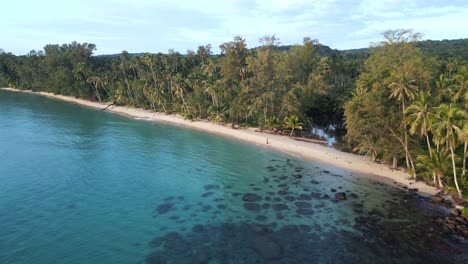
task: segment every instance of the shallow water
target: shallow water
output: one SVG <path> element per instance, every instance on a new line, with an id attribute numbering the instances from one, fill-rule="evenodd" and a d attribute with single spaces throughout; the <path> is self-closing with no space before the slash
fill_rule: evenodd
<path id="1" fill-rule="evenodd" d="M 461 263 L 467 251 L 466 243 L 444 237 L 432 219 L 447 212 L 442 208 L 436 207 L 411 192 L 347 171 L 311 162 L 218 136 L 178 127 L 135 120 L 37 96 L 0 91 L 0 263 L 375 263 Z M 339 201 L 334 198 L 337 192 L 346 192 L 347 200 Z"/>

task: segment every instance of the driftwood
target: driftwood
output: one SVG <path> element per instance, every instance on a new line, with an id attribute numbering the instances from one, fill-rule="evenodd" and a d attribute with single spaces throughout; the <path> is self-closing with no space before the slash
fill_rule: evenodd
<path id="1" fill-rule="evenodd" d="M 114 103 L 110 104 L 103 109 L 100 110 L 103 111 L 107 110 L 110 106 L 115 105 L 116 105 L 116 102 L 112 102 Z"/>
<path id="2" fill-rule="evenodd" d="M 327 144 L 327 141 L 321 140 L 312 139 L 306 138 L 294 137 L 290 137 L 293 139 L 299 141 L 309 142 L 323 144 Z"/>

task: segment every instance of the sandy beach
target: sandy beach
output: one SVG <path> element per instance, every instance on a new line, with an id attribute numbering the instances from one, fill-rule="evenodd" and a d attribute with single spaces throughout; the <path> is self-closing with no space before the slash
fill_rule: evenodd
<path id="1" fill-rule="evenodd" d="M 317 161 L 321 163 L 330 165 L 353 172 L 365 174 L 372 176 L 385 177 L 389 181 L 394 181 L 401 185 L 411 188 L 418 188 L 420 194 L 424 196 L 429 196 L 439 192 L 436 188 L 428 185 L 423 182 L 416 182 L 410 179 L 410 175 L 402 171 L 392 169 L 384 165 L 369 161 L 368 157 L 353 154 L 340 151 L 333 148 L 313 143 L 295 140 L 290 137 L 257 132 L 253 129 L 242 128 L 238 129 L 233 129 L 229 127 L 206 121 L 194 121 L 184 120 L 181 116 L 164 114 L 142 109 L 120 106 L 109 106 L 106 111 L 115 113 L 138 119 L 140 119 L 184 126 L 211 133 L 227 136 L 236 139 L 255 144 L 259 146 L 269 148 L 280 151 L 309 160 Z M 51 93 L 26 91 L 9 88 L 0 88 L 0 89 L 10 91 L 37 94 L 101 110 L 107 107 L 111 103 L 105 103 L 93 102 L 68 96 L 56 95 Z"/>

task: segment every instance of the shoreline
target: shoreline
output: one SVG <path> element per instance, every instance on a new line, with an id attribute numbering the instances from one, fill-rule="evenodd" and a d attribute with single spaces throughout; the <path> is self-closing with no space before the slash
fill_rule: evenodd
<path id="1" fill-rule="evenodd" d="M 110 103 L 104 103 L 94 102 L 69 96 L 59 95 L 46 92 L 36 92 L 29 90 L 22 90 L 11 88 L 0 88 L 2 90 L 40 95 L 92 108 L 101 110 L 108 107 L 105 111 L 123 115 L 131 118 L 182 126 L 206 132 L 225 136 L 264 147 L 308 160 L 317 162 L 354 172 L 362 173 L 371 176 L 375 176 L 396 182 L 399 187 L 405 186 L 409 188 L 417 188 L 419 195 L 426 197 L 434 195 L 440 191 L 440 190 L 421 181 L 416 182 L 410 178 L 410 175 L 405 172 L 393 169 L 381 164 L 370 161 L 367 157 L 340 151 L 333 148 L 314 143 L 295 140 L 290 137 L 258 132 L 251 128 L 243 128 L 235 129 L 219 124 L 207 121 L 189 121 L 180 116 L 171 114 L 170 115 L 132 107 L 110 105 Z"/>

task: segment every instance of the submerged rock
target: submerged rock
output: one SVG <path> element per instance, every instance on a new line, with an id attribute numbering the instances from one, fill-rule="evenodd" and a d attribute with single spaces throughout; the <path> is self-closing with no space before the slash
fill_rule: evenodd
<path id="1" fill-rule="evenodd" d="M 280 211 L 289 209 L 289 207 L 287 205 L 283 204 L 273 204 L 272 207 L 275 211 Z"/>
<path id="2" fill-rule="evenodd" d="M 251 193 L 245 193 L 243 196 L 243 201 L 248 202 L 253 202 L 260 201 L 261 199 L 261 197 L 255 194 Z"/>
<path id="3" fill-rule="evenodd" d="M 204 188 L 206 191 L 213 190 L 219 190 L 220 188 L 220 186 L 215 184 L 207 184 L 209 185 L 205 185 Z"/>
<path id="4" fill-rule="evenodd" d="M 260 211 L 261 208 L 259 204 L 255 203 L 244 203 L 243 205 L 246 210 L 253 211 Z"/>
<path id="5" fill-rule="evenodd" d="M 214 194 L 214 192 L 205 192 L 207 193 L 203 193 L 202 196 L 204 198 L 208 197 Z"/>
<path id="6" fill-rule="evenodd" d="M 172 210 L 174 209 L 174 205 L 171 203 L 164 203 L 166 204 L 162 204 L 157 207 L 156 210 L 158 214 L 163 214 L 167 213 Z"/>
<path id="7" fill-rule="evenodd" d="M 339 192 L 335 194 L 335 198 L 338 200 L 347 200 L 346 194 L 343 192 Z"/>
<path id="8" fill-rule="evenodd" d="M 296 207 L 301 208 L 311 208 L 312 206 L 313 205 L 307 202 L 296 202 L 294 203 Z"/>
<path id="9" fill-rule="evenodd" d="M 304 208 L 299 208 L 301 209 L 297 209 L 296 212 L 297 214 L 302 215 L 313 215 L 314 211 L 312 209 Z"/>
<path id="10" fill-rule="evenodd" d="M 253 247 L 256 252 L 261 256 L 266 259 L 270 260 L 274 259 L 278 259 L 282 256 L 282 251 L 281 246 L 269 237 L 265 236 L 259 236 L 254 239 L 253 243 Z"/>

